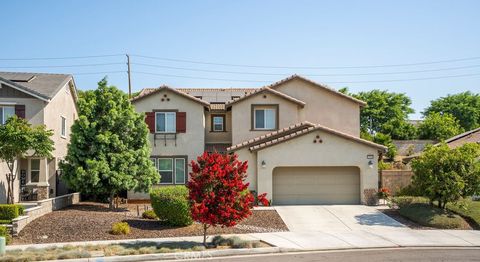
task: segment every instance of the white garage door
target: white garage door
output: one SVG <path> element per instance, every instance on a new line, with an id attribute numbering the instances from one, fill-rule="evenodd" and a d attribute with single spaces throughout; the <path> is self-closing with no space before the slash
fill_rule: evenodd
<path id="1" fill-rule="evenodd" d="M 359 169 L 355 167 L 276 167 L 273 172 L 273 203 L 277 205 L 310 204 L 360 204 L 360 180 Z"/>

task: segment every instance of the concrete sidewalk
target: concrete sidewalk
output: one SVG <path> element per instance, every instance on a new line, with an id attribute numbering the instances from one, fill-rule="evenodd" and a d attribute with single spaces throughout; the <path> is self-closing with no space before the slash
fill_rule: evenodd
<path id="1" fill-rule="evenodd" d="M 480 246 L 480 231 L 466 230 L 423 230 L 397 229 L 381 230 L 371 229 L 369 230 L 352 230 L 325 232 L 320 231 L 304 232 L 291 232 L 263 233 L 249 234 L 251 236 L 288 251 L 324 250 L 335 249 L 370 248 L 405 247 L 476 247 Z"/>
<path id="2" fill-rule="evenodd" d="M 326 231 L 298 232 L 286 232 L 245 234 L 236 235 L 243 239 L 250 240 L 260 240 L 268 243 L 278 248 L 282 251 L 330 250 L 335 249 L 374 248 L 409 247 L 480 247 L 480 231 L 468 230 L 422 230 L 400 229 L 389 229 L 351 230 L 324 232 Z M 59 243 L 28 245 L 17 245 L 7 246 L 7 250 L 32 248 L 46 248 L 54 246 L 60 247 L 66 245 L 99 245 L 123 243 L 144 242 L 182 242 L 187 241 L 202 242 L 202 237 L 197 236 L 193 237 L 158 238 L 150 239 L 132 239 L 80 242 Z"/>

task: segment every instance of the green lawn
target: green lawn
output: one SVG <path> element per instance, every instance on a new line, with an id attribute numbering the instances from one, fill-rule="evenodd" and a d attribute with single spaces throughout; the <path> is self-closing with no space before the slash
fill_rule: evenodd
<path id="1" fill-rule="evenodd" d="M 448 211 L 435 207 L 429 205 L 424 203 L 416 203 L 409 205 L 405 206 L 399 209 L 399 213 L 403 216 L 421 225 L 435 228 L 446 229 L 469 229 L 469 225 L 463 218 L 458 215 Z"/>
<path id="2" fill-rule="evenodd" d="M 450 210 L 462 216 L 468 220 L 468 221 L 475 229 L 480 230 L 480 201 L 465 200 L 456 204 L 448 204 L 447 207 Z"/>

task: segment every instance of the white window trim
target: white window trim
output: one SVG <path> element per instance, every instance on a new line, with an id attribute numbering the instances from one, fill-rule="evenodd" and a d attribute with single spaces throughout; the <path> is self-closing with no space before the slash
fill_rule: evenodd
<path id="1" fill-rule="evenodd" d="M 5 112 L 4 108 L 13 108 L 14 115 L 13 113 L 14 116 L 15 114 L 15 106 L 7 105 L 2 104 L 1 106 L 0 104 L 0 108 L 2 108 L 1 112 L 2 116 L 2 121 L 4 121 L 0 123 L 0 125 L 4 125 L 5 124 L 7 119 L 5 117 Z"/>
<path id="2" fill-rule="evenodd" d="M 225 118 L 224 114 L 223 116 L 217 115 L 218 116 L 213 116 L 212 120 L 213 124 L 212 122 L 213 130 L 215 132 L 221 132 L 225 131 L 224 123 L 225 119 Z M 216 125 L 214 120 L 216 119 L 214 118 L 221 118 L 222 122 L 221 120 L 221 129 L 219 130 L 215 129 L 215 125 Z"/>
<path id="3" fill-rule="evenodd" d="M 31 185 L 34 184 L 39 184 L 40 182 L 41 164 L 41 158 L 29 158 L 28 161 L 28 166 L 27 180 L 28 182 L 26 183 Z M 34 160 L 39 160 L 39 170 L 38 168 L 39 176 L 39 180 L 38 182 L 34 182 L 32 181 L 31 172 L 32 170 L 31 165 L 31 161 Z M 36 169 L 35 171 L 37 171 Z"/>
<path id="4" fill-rule="evenodd" d="M 160 112 L 155 112 L 155 133 L 161 133 L 172 134 L 176 133 L 176 112 L 166 111 L 168 112 L 164 112 L 158 111 Z M 157 130 L 157 114 L 164 114 L 165 116 L 165 131 L 161 131 Z M 173 131 L 168 131 L 167 114 L 173 114 L 174 118 L 174 122 Z"/>
<path id="5" fill-rule="evenodd" d="M 172 182 L 167 182 L 162 183 L 161 181 L 161 177 L 160 178 L 160 182 L 159 184 L 167 185 L 171 185 L 174 184 L 175 180 L 175 171 L 174 158 L 172 158 L 164 157 L 166 158 L 160 157 L 156 159 L 157 167 L 158 167 L 157 169 L 160 176 L 162 175 L 159 173 L 162 171 L 171 171 L 172 173 Z M 159 163 L 161 159 L 164 160 L 162 159 L 170 160 L 172 163 L 172 169 L 170 170 L 160 170 L 160 163 Z"/>
<path id="6" fill-rule="evenodd" d="M 254 108 L 254 130 L 276 130 L 277 122 L 276 124 L 277 119 L 276 114 L 279 113 L 275 111 L 277 110 L 273 108 L 263 107 L 257 107 L 259 108 Z M 259 110 L 264 111 L 264 128 L 260 128 L 256 126 L 256 111 L 261 111 Z M 274 113 L 274 127 L 272 128 L 267 128 L 267 122 L 266 111 L 268 110 L 273 111 Z"/>
<path id="7" fill-rule="evenodd" d="M 62 116 L 61 117 L 60 135 L 62 138 L 66 138 L 67 134 L 67 121 L 66 117 Z M 63 121 L 65 121 L 65 126 L 61 126 L 63 125 Z"/>
<path id="8" fill-rule="evenodd" d="M 175 184 L 182 185 L 186 184 L 185 177 L 187 170 L 185 168 L 185 158 L 174 158 L 174 170 L 175 168 L 174 176 L 174 180 Z M 176 174 L 177 160 L 182 160 L 183 164 L 182 164 L 184 171 L 183 178 L 183 182 L 181 183 L 177 183 L 176 178 Z"/>

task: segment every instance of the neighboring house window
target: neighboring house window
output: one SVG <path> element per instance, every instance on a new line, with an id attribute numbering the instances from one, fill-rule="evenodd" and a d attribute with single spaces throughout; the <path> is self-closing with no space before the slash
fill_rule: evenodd
<path id="1" fill-rule="evenodd" d="M 66 122 L 66 118 L 62 116 L 61 117 L 61 135 L 62 137 L 66 137 L 66 126 L 67 126 Z"/>
<path id="2" fill-rule="evenodd" d="M 37 183 L 39 182 L 40 168 L 40 159 L 30 159 L 30 182 L 33 183 Z"/>
<path id="3" fill-rule="evenodd" d="M 15 107 L 11 106 L 0 106 L 0 124 L 4 125 L 8 119 L 14 115 L 15 115 Z"/>
<path id="4" fill-rule="evenodd" d="M 162 158 L 157 158 L 157 168 L 159 173 L 161 177 L 160 180 L 160 184 L 185 184 L 186 164 L 186 158 Z"/>
<path id="5" fill-rule="evenodd" d="M 156 120 L 155 131 L 158 133 L 175 133 L 176 131 L 176 112 L 156 112 L 155 117 L 156 115 Z"/>
<path id="6" fill-rule="evenodd" d="M 273 130 L 277 128 L 277 116 L 278 112 L 277 108 L 273 107 L 265 106 L 257 106 L 253 108 L 253 129 L 258 130 Z"/>
<path id="7" fill-rule="evenodd" d="M 217 132 L 221 132 L 225 131 L 225 115 L 212 115 L 212 131 Z"/>

